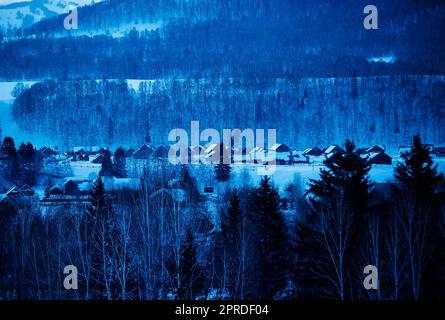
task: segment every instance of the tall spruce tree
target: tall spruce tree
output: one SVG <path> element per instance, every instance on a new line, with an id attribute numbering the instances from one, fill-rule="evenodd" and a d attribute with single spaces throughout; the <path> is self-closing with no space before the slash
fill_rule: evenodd
<path id="1" fill-rule="evenodd" d="M 288 253 L 289 248 L 287 227 L 282 213 L 280 209 L 280 197 L 277 190 L 271 185 L 269 177 L 264 177 L 261 181 L 260 186 L 255 190 L 250 201 L 251 218 L 255 229 L 259 262 L 258 267 L 259 291 L 259 298 L 264 299 L 272 299 L 279 296 L 287 286 L 289 266 Z"/>
<path id="2" fill-rule="evenodd" d="M 422 144 L 420 136 L 416 135 L 413 139 L 413 145 L 410 151 L 402 154 L 403 163 L 398 163 L 398 164 L 395 170 L 395 176 L 403 189 L 413 194 L 416 199 L 421 202 L 430 201 L 434 201 L 440 185 L 443 181 L 443 174 L 438 174 L 438 164 L 434 164 L 430 153 L 429 147 Z"/>
<path id="3" fill-rule="evenodd" d="M 325 168 L 320 169 L 320 180 L 310 180 L 310 185 L 307 193 L 313 208 L 314 219 L 321 236 L 319 240 L 323 245 L 325 254 L 328 258 L 328 263 L 323 265 L 324 270 L 317 272 L 330 280 L 333 290 L 325 290 L 336 292 L 336 297 L 345 300 L 349 294 L 354 295 L 362 289 L 360 278 L 353 276 L 356 265 L 362 256 L 361 247 L 366 241 L 364 229 L 368 211 L 369 190 L 371 186 L 368 174 L 371 168 L 368 159 L 361 156 L 359 151 L 351 141 L 347 140 L 345 144 L 345 152 L 334 154 L 324 161 Z"/>
<path id="4" fill-rule="evenodd" d="M 196 203 L 199 199 L 200 195 L 198 188 L 197 183 L 195 179 L 190 173 L 189 168 L 185 165 L 183 165 L 181 169 L 181 178 L 183 186 L 187 192 L 189 199 L 192 203 Z"/>
<path id="5" fill-rule="evenodd" d="M 127 176 L 126 169 L 126 161 L 125 152 L 122 147 L 118 147 L 120 148 L 117 148 L 114 155 L 113 164 L 113 175 L 119 178 L 124 178 Z"/>
<path id="6" fill-rule="evenodd" d="M 321 207 L 332 206 L 341 198 L 343 205 L 357 214 L 364 213 L 368 205 L 369 191 L 371 185 L 368 174 L 371 168 L 368 159 L 361 156 L 360 152 L 350 140 L 345 141 L 345 153 L 337 153 L 328 158 L 324 162 L 325 168 L 320 170 L 320 180 L 311 179 L 307 194 L 312 194 L 311 201 L 316 209 Z"/>
<path id="7" fill-rule="evenodd" d="M 114 266 L 114 242 L 116 237 L 115 230 L 116 229 L 112 214 L 111 203 L 105 192 L 104 185 L 100 174 L 99 178 L 95 181 L 89 196 L 89 204 L 87 208 L 86 225 L 86 234 L 83 235 L 91 258 L 91 274 L 90 281 L 93 294 L 96 299 L 113 299 L 115 275 L 113 270 Z"/>
<path id="8" fill-rule="evenodd" d="M 101 175 L 104 177 L 109 177 L 113 176 L 113 164 L 111 158 L 111 151 L 110 153 L 109 149 L 106 149 L 103 154 L 103 161 L 101 167 L 100 175 Z"/>
<path id="9" fill-rule="evenodd" d="M 16 148 L 14 140 L 10 137 L 5 137 L 2 144 L 2 151 L 6 154 L 7 158 L 7 177 L 11 180 L 16 180 L 19 178 L 20 170 L 20 166 Z"/>
<path id="10" fill-rule="evenodd" d="M 420 136 L 416 135 L 413 139 L 412 149 L 402 155 L 403 163 L 399 163 L 394 171 L 398 184 L 395 188 L 394 197 L 400 211 L 399 213 L 406 241 L 406 246 L 408 269 L 410 274 L 409 281 L 411 285 L 412 293 L 415 299 L 425 298 L 430 299 L 445 298 L 445 278 L 443 274 L 445 269 L 445 249 L 439 244 L 445 242 L 443 209 L 445 204 L 443 200 L 444 196 L 443 187 L 444 178 L 442 173 L 438 173 L 438 165 L 433 162 L 429 147 L 422 144 Z"/>
<path id="11" fill-rule="evenodd" d="M 35 184 L 39 167 L 39 156 L 32 144 L 28 142 L 27 144 L 21 143 L 18 149 L 18 157 L 20 165 L 21 171 L 20 173 L 21 181 L 22 182 L 32 187 Z"/>

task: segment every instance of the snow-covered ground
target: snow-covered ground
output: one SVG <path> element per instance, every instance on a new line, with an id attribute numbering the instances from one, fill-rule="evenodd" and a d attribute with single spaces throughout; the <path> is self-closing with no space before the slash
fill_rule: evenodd
<path id="1" fill-rule="evenodd" d="M 80 179 L 88 180 L 92 180 L 97 179 L 99 173 L 101 168 L 101 164 L 94 164 L 89 162 L 83 161 L 79 161 L 75 162 L 71 162 L 71 168 L 73 177 Z"/>
<path id="2" fill-rule="evenodd" d="M 323 165 L 296 165 L 292 166 L 277 166 L 273 174 L 270 175 L 271 180 L 281 193 L 291 184 L 300 183 L 301 189 L 306 189 L 310 179 L 318 179 Z M 239 188 L 245 184 L 253 186 L 257 186 L 263 176 L 258 174 L 259 165 L 234 165 L 232 172 L 232 177 L 229 183 L 231 188 L 235 187 Z M 393 165 L 373 165 L 370 174 L 371 181 L 375 183 L 383 183 L 394 182 L 394 170 L 398 160 L 397 158 L 393 163 Z M 435 163 L 439 165 L 438 170 L 445 174 L 445 158 L 434 158 Z"/>
<path id="3" fill-rule="evenodd" d="M 93 0 L 47 0 L 42 1 L 32 0 L 0 0 L 0 27 L 5 29 L 14 28 L 27 27 L 39 21 L 59 14 L 68 13 L 68 9 L 71 7 L 79 7 L 92 4 Z M 102 0 L 94 0 L 96 4 Z"/>
<path id="4" fill-rule="evenodd" d="M 225 183 L 216 183 L 214 176 L 214 165 L 207 165 L 199 164 L 191 166 L 191 173 L 197 180 L 198 186 L 201 191 L 207 186 L 214 186 L 217 190 L 227 188 L 240 188 L 247 185 L 253 187 L 257 186 L 264 175 L 259 173 L 265 166 L 250 164 L 238 164 L 232 165 L 231 180 Z M 268 175 L 271 179 L 272 183 L 282 192 L 291 184 L 300 184 L 301 189 L 305 189 L 310 179 L 318 179 L 323 165 L 319 164 L 312 165 L 302 164 L 303 165 L 283 166 L 276 166 L 273 172 Z M 86 180 L 91 181 L 97 178 L 101 168 L 101 164 L 96 164 L 86 161 L 79 161 L 73 162 L 68 159 L 46 167 L 51 171 L 57 171 L 57 165 L 61 168 L 66 165 L 68 168 L 63 168 L 64 172 L 67 171 L 66 176 L 76 180 Z M 375 183 L 383 183 L 394 182 L 394 171 L 399 159 L 395 159 L 392 165 L 373 165 L 370 174 L 371 181 Z M 130 177 L 140 177 L 145 168 L 155 168 L 155 166 L 163 166 L 160 162 L 131 159 L 127 159 L 127 166 L 126 170 Z M 439 165 L 438 170 L 445 174 L 445 158 L 434 158 L 435 163 Z"/>

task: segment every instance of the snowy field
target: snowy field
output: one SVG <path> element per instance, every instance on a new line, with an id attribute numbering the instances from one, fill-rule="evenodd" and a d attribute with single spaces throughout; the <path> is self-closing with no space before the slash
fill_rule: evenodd
<path id="1" fill-rule="evenodd" d="M 227 183 L 216 183 L 214 176 L 214 167 L 211 165 L 201 165 L 192 165 L 191 172 L 196 179 L 201 191 L 207 186 L 215 186 L 218 188 L 220 184 L 225 187 L 236 188 L 240 188 L 247 185 L 252 187 L 257 186 L 264 175 L 259 173 L 265 166 L 248 164 L 239 165 L 237 164 L 232 166 L 231 180 Z M 324 166 L 316 165 L 276 166 L 274 172 L 268 175 L 273 183 L 281 193 L 291 184 L 300 184 L 301 189 L 305 189 L 310 179 L 318 179 L 320 170 Z M 93 180 L 97 178 L 101 167 L 101 164 L 94 164 L 87 162 L 80 161 L 76 162 L 69 162 L 70 170 L 68 175 L 74 179 L 83 180 Z M 396 159 L 392 165 L 373 165 L 370 174 L 371 181 L 375 183 L 383 183 L 394 182 L 394 169 L 397 163 Z M 132 177 L 138 177 L 142 172 L 144 167 L 152 168 L 160 163 L 158 162 L 129 159 L 127 162 L 127 172 Z M 445 173 L 445 158 L 434 158 L 435 162 L 439 165 L 439 171 Z"/>

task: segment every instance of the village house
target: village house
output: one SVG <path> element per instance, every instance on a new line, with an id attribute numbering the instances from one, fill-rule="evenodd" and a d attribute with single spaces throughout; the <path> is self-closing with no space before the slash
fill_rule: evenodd
<path id="1" fill-rule="evenodd" d="M 378 152 L 369 154 L 369 156 L 368 160 L 370 164 L 379 165 L 392 165 L 392 158 L 384 152 L 376 153 Z"/>
<path id="2" fill-rule="evenodd" d="M 95 181 L 81 180 L 77 180 L 69 178 L 64 180 L 57 180 L 45 190 L 45 198 L 41 199 L 40 203 L 45 206 L 68 205 L 83 205 L 88 203 L 89 195 Z M 125 178 L 103 177 L 104 191 L 112 196 L 120 195 L 128 193 L 136 193 L 141 191 L 141 179 L 133 178 Z M 128 197 L 132 202 L 135 197 Z"/>
<path id="3" fill-rule="evenodd" d="M 305 152 L 295 150 L 291 152 L 291 160 L 292 164 L 308 164 L 309 162 L 309 156 L 304 153 Z"/>
<path id="4" fill-rule="evenodd" d="M 154 151 L 154 149 L 148 145 L 146 144 L 145 144 L 140 147 L 133 153 L 133 157 L 136 159 L 142 160 L 146 160 L 150 158 Z"/>
<path id="5" fill-rule="evenodd" d="M 61 185 L 57 184 L 54 184 L 49 186 L 45 189 L 45 193 L 46 197 L 52 196 L 56 196 L 63 195 L 63 188 Z"/>
<path id="6" fill-rule="evenodd" d="M 104 160 L 104 156 L 101 154 L 99 154 L 97 155 L 93 157 L 92 157 L 90 162 L 94 164 L 102 164 Z"/>
<path id="7" fill-rule="evenodd" d="M 108 193 L 127 192 L 137 192 L 141 190 L 142 186 L 141 179 L 137 178 L 125 178 L 107 177 L 103 177 L 104 190 Z M 80 193 L 88 193 L 91 191 L 94 181 L 79 181 L 78 186 Z"/>
<path id="8" fill-rule="evenodd" d="M 307 149 L 303 151 L 303 155 L 307 158 L 309 164 L 310 163 L 320 163 L 324 161 L 325 159 L 324 154 L 324 150 L 322 150 L 317 147 L 313 147 L 311 148 L 307 148 Z"/>
<path id="9" fill-rule="evenodd" d="M 340 147 L 337 145 L 330 145 L 324 152 L 324 154 L 326 158 L 330 158 L 332 155 L 336 154 L 340 154 L 344 153 L 344 150 Z"/>
<path id="10" fill-rule="evenodd" d="M 204 155 L 204 151 L 205 151 L 204 147 L 203 147 L 199 145 L 195 145 L 197 146 L 192 146 L 188 147 L 188 158 L 191 163 L 199 163 L 201 159 L 201 155 Z"/>
<path id="11" fill-rule="evenodd" d="M 9 182 L 1 177 L 0 180 L 0 214 L 11 214 L 17 211 L 22 204 L 30 200 L 35 194 L 34 190 L 25 184 L 20 187 L 14 184 Z"/>
<path id="12" fill-rule="evenodd" d="M 303 154 L 306 156 L 313 156 L 317 157 L 322 155 L 323 153 L 323 151 L 317 147 L 311 147 L 313 148 L 309 148 L 303 151 Z"/>
<path id="13" fill-rule="evenodd" d="M 78 184 L 72 180 L 70 179 L 68 179 L 64 181 L 62 185 L 64 195 L 78 195 L 79 193 Z"/>
<path id="14" fill-rule="evenodd" d="M 153 153 L 153 157 L 156 159 L 164 159 L 168 158 L 168 154 L 169 150 L 166 146 L 162 145 L 161 145 L 157 147 Z"/>
<path id="15" fill-rule="evenodd" d="M 55 151 L 50 148 L 46 147 L 44 147 L 39 150 L 40 157 L 43 158 L 41 159 L 54 156 L 58 154 L 59 153 Z"/>
<path id="16" fill-rule="evenodd" d="M 226 146 L 223 144 L 210 144 L 205 148 L 204 153 L 204 161 L 212 163 L 219 163 L 223 162 L 228 164 L 233 162 L 233 149 L 231 150 Z"/>
<path id="17" fill-rule="evenodd" d="M 376 145 L 372 147 L 371 147 L 367 149 L 366 149 L 365 153 L 371 154 L 372 153 L 378 153 L 385 152 L 385 148 L 384 146 Z"/>
<path id="18" fill-rule="evenodd" d="M 73 153 L 78 155 L 79 154 L 86 154 L 90 155 L 99 153 L 99 151 L 104 148 L 102 148 L 98 146 L 79 146 L 73 148 Z"/>
<path id="19" fill-rule="evenodd" d="M 240 150 L 235 150 L 233 157 L 234 164 L 235 163 L 247 163 L 248 161 L 248 155 L 250 151 L 250 149 L 246 147 L 245 147 Z"/>
<path id="20" fill-rule="evenodd" d="M 260 147 L 255 147 L 249 152 L 248 157 L 248 161 L 251 163 L 259 163 L 261 164 L 266 162 L 266 152 L 264 148 Z"/>
<path id="21" fill-rule="evenodd" d="M 79 156 L 78 154 L 77 160 L 80 161 L 89 161 L 90 159 L 89 155 L 85 154 L 80 154 Z"/>
<path id="22" fill-rule="evenodd" d="M 283 144 L 275 144 L 275 145 L 271 147 L 268 153 L 268 159 L 275 159 L 277 165 L 284 165 L 289 164 L 291 163 L 292 153 L 291 155 L 291 150 L 287 145 Z"/>

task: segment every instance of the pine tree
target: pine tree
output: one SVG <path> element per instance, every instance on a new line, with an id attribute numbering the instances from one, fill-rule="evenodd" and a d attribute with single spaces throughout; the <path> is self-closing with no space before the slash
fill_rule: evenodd
<path id="1" fill-rule="evenodd" d="M 258 267 L 259 277 L 259 290 L 260 298 L 265 299 L 271 299 L 282 292 L 287 287 L 287 277 L 289 269 L 288 250 L 289 249 L 288 236 L 286 224 L 280 208 L 280 198 L 277 190 L 271 186 L 269 177 L 264 177 L 261 181 L 260 185 L 253 194 L 250 202 L 251 216 L 255 230 L 256 240 L 258 245 L 259 263 Z"/>
<path id="2" fill-rule="evenodd" d="M 98 299 L 107 299 L 109 300 L 113 298 L 113 290 L 114 274 L 113 270 L 114 264 L 114 254 L 115 226 L 112 215 L 111 204 L 105 193 L 102 177 L 99 174 L 99 178 L 94 182 L 89 198 L 89 204 L 87 208 L 86 227 L 87 232 L 84 235 L 84 240 L 90 254 L 91 262 L 91 270 L 90 281 L 94 297 Z"/>
<path id="3" fill-rule="evenodd" d="M 230 204 L 229 208 L 226 213 L 223 217 L 222 226 L 222 230 L 229 242 L 234 242 L 236 239 L 238 233 L 242 218 L 242 212 L 240 206 L 240 199 L 237 190 L 234 190 L 231 194 L 230 200 Z"/>
<path id="4" fill-rule="evenodd" d="M 101 174 L 98 178 L 94 183 L 89 197 L 89 204 L 87 208 L 88 213 L 90 217 L 94 220 L 105 215 L 107 204 L 104 186 Z"/>
<path id="5" fill-rule="evenodd" d="M 395 177 L 400 184 L 394 188 L 394 197 L 400 211 L 398 212 L 404 228 L 407 250 L 406 258 L 410 274 L 409 278 L 414 299 L 418 299 L 422 296 L 435 299 L 445 297 L 445 279 L 443 272 L 445 265 L 445 251 L 442 246 L 436 244 L 445 242 L 444 225 L 442 212 L 445 204 L 443 200 L 443 190 L 440 190 L 444 181 L 442 173 L 438 173 L 438 165 L 433 163 L 429 148 L 422 144 L 420 136 L 416 135 L 413 139 L 412 149 L 401 156 L 405 163 L 399 163 L 395 170 Z"/>
<path id="6" fill-rule="evenodd" d="M 39 167 L 39 161 L 38 154 L 31 143 L 28 142 L 27 144 L 21 143 L 18 150 L 18 156 L 20 168 L 20 181 L 32 187 L 35 184 Z"/>
<path id="7" fill-rule="evenodd" d="M 368 174 L 371 168 L 368 159 L 361 157 L 360 152 L 350 140 L 345 141 L 345 152 L 335 154 L 324 161 L 325 168 L 320 170 L 320 180 L 311 179 L 309 188 L 307 194 L 312 194 L 311 202 L 316 209 L 323 207 L 330 207 L 337 203 L 340 199 L 347 210 L 352 210 L 353 212 L 362 213 L 366 210 L 369 196 L 369 190 L 372 185 L 369 180 Z"/>
<path id="8" fill-rule="evenodd" d="M 434 165 L 429 148 L 422 144 L 420 136 L 416 135 L 413 139 L 413 145 L 411 150 L 401 155 L 404 162 L 398 164 L 395 170 L 395 177 L 400 183 L 403 189 L 412 193 L 418 200 L 423 201 L 431 200 L 437 193 L 439 185 L 443 182 L 443 174 L 438 174 L 438 164 Z"/>
<path id="9" fill-rule="evenodd" d="M 231 168 L 229 164 L 220 163 L 215 166 L 215 176 L 217 181 L 220 182 L 225 182 L 229 180 L 230 180 L 231 170 Z"/>
<path id="10" fill-rule="evenodd" d="M 103 160 L 101 168 L 100 175 L 104 176 L 105 177 L 109 177 L 113 176 L 113 166 L 111 158 L 111 151 L 110 153 L 109 149 L 106 149 L 103 154 Z"/>
<path id="11" fill-rule="evenodd" d="M 352 142 L 346 140 L 345 145 L 345 152 L 333 155 L 324 161 L 325 168 L 320 169 L 320 180 L 310 180 L 310 185 L 307 193 L 310 197 L 313 210 L 315 224 L 319 230 L 320 241 L 323 245 L 325 257 L 328 261 L 320 273 L 332 280 L 332 289 L 335 289 L 336 297 L 342 299 L 346 299 L 348 294 L 361 289 L 361 284 L 354 285 L 358 278 L 353 276 L 353 270 L 362 256 L 359 245 L 365 243 L 365 224 L 368 210 L 369 190 L 371 186 L 368 174 L 371 168 L 367 158 L 362 158 L 359 151 Z"/>
<path id="12" fill-rule="evenodd" d="M 196 180 L 192 176 L 187 166 L 183 165 L 181 169 L 181 178 L 184 188 L 187 192 L 190 201 L 194 203 L 199 200 L 200 193 L 199 192 Z"/>
<path id="13" fill-rule="evenodd" d="M 126 163 L 125 152 L 122 147 L 118 147 L 114 155 L 113 168 L 114 177 L 115 176 L 119 178 L 124 178 L 127 176 L 126 169 Z"/>
<path id="14" fill-rule="evenodd" d="M 10 137 L 5 137 L 2 144 L 2 151 L 6 154 L 7 158 L 7 175 L 10 180 L 15 180 L 19 178 L 20 170 L 20 166 L 14 140 Z"/>

